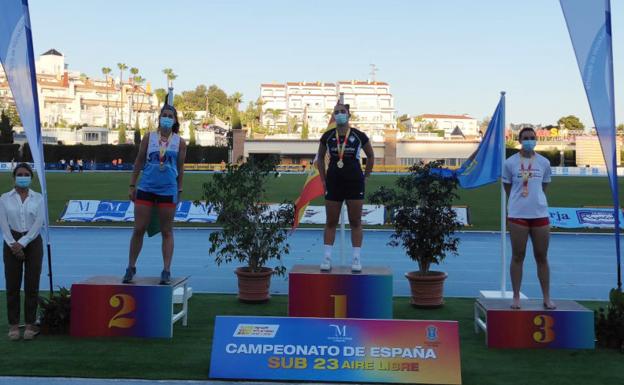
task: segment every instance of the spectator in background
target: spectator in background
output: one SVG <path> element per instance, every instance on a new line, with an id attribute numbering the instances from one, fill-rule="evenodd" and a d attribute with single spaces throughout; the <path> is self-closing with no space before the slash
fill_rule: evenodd
<path id="1" fill-rule="evenodd" d="M 61 159 L 60 162 L 61 170 L 66 170 L 66 161 L 65 159 Z"/>
<path id="2" fill-rule="evenodd" d="M 82 159 L 78 159 L 77 162 L 79 172 L 82 173 L 84 168 L 83 161 Z"/>
<path id="3" fill-rule="evenodd" d="M 68 170 L 70 171 L 68 172 L 72 172 L 74 171 L 75 163 L 73 159 L 70 159 L 69 166 Z"/>

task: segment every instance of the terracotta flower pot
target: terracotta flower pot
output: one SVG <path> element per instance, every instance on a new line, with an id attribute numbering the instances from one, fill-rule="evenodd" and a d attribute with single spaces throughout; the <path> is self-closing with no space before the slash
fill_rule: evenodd
<path id="1" fill-rule="evenodd" d="M 269 291 L 271 275 L 273 274 L 273 269 L 265 267 L 259 272 L 251 272 L 248 267 L 240 267 L 235 270 L 235 272 L 238 277 L 238 282 L 239 292 L 238 297 L 239 301 L 244 302 L 256 303 L 269 301 L 270 296 Z"/>
<path id="2" fill-rule="evenodd" d="M 439 307 L 443 305 L 443 288 L 444 282 L 447 277 L 446 272 L 430 271 L 425 274 L 417 271 L 405 273 L 405 275 L 410 284 L 412 294 L 411 303 L 413 306 L 420 307 Z"/>

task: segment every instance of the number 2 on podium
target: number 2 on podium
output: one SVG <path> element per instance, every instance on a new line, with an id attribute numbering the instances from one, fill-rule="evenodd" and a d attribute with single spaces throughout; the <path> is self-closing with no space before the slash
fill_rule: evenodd
<path id="1" fill-rule="evenodd" d="M 334 318 L 346 318 L 347 316 L 347 295 L 331 295 L 331 296 L 334 300 Z"/>
<path id="2" fill-rule="evenodd" d="M 547 343 L 552 342 L 555 338 L 555 333 L 553 329 L 555 322 L 554 318 L 550 316 L 546 315 L 537 315 L 533 320 L 534 325 L 538 326 L 538 331 L 533 332 L 533 338 L 536 342 L 541 343 Z"/>
<path id="3" fill-rule="evenodd" d="M 135 299 L 131 296 L 126 294 L 114 294 L 109 300 L 109 304 L 114 308 L 121 308 L 110 320 L 108 324 L 109 328 L 117 327 L 118 328 L 131 328 L 135 323 L 135 318 L 123 317 L 136 309 Z"/>

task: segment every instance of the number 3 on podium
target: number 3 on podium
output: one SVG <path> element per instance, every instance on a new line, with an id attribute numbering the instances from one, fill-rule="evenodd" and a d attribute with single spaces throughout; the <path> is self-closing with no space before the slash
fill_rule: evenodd
<path id="1" fill-rule="evenodd" d="M 109 300 L 109 304 L 114 308 L 121 308 L 110 320 L 108 324 L 109 328 L 117 327 L 118 328 L 131 328 L 135 323 L 135 318 L 123 317 L 132 312 L 136 309 L 135 299 L 131 296 L 126 294 L 114 294 Z"/>
<path id="2" fill-rule="evenodd" d="M 553 317 L 546 315 L 537 315 L 533 320 L 534 325 L 538 326 L 538 331 L 533 332 L 533 338 L 536 342 L 541 343 L 548 343 L 552 342 L 555 338 L 555 333 L 553 329 L 555 322 Z"/>

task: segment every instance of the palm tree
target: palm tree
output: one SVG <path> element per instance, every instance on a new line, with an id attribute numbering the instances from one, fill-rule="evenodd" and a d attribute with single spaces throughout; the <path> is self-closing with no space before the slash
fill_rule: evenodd
<path id="1" fill-rule="evenodd" d="M 132 85 L 132 92 L 130 96 L 130 104 L 129 117 L 128 121 L 130 126 L 132 123 L 132 115 L 134 107 L 134 96 L 136 92 L 136 89 L 134 81 L 139 73 L 139 69 L 135 67 L 131 67 L 130 70 L 131 75 L 132 73 L 132 77 L 129 77 L 129 80 Z"/>
<path id="2" fill-rule="evenodd" d="M 171 68 L 166 68 L 162 71 L 166 76 L 168 89 L 173 87 L 173 79 L 174 81 L 177 77 L 177 76 L 173 71 Z"/>
<path id="3" fill-rule="evenodd" d="M 237 91 L 232 94 L 230 98 L 236 109 L 237 110 L 239 109 L 239 105 L 242 101 L 242 93 L 241 93 Z"/>
<path id="4" fill-rule="evenodd" d="M 137 75 L 138 76 L 134 76 L 133 80 L 135 89 L 140 89 L 141 93 L 141 96 L 138 108 L 137 109 L 137 121 L 142 110 L 142 106 L 144 101 L 144 98 L 146 93 L 144 89 L 142 89 L 142 85 L 145 83 L 146 79 L 142 77 Z"/>
<path id="5" fill-rule="evenodd" d="M 117 63 L 117 66 L 120 71 L 120 117 L 121 123 L 123 126 L 123 75 L 123 71 L 127 69 L 129 67 L 124 63 Z"/>
<path id="6" fill-rule="evenodd" d="M 283 112 L 284 111 L 280 109 L 276 109 L 270 108 L 266 110 L 266 113 L 270 114 L 272 118 L 273 121 L 274 131 L 277 129 L 277 121 L 281 116 Z"/>
<path id="7" fill-rule="evenodd" d="M 109 106 L 109 94 L 108 90 L 109 84 L 109 75 L 112 71 L 111 68 L 107 67 L 103 67 L 101 70 L 104 75 L 105 75 L 106 81 L 106 127 L 110 129 L 110 125 Z"/>

